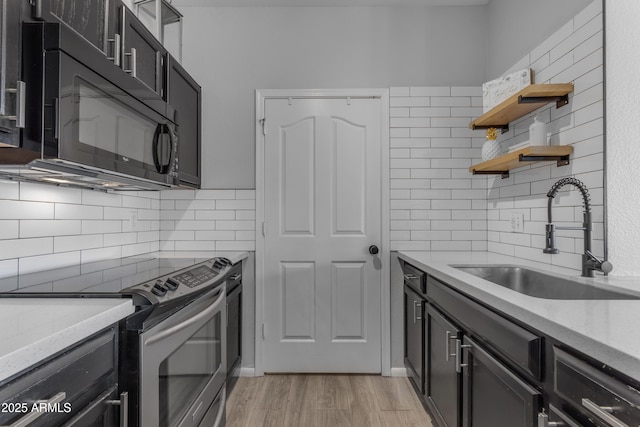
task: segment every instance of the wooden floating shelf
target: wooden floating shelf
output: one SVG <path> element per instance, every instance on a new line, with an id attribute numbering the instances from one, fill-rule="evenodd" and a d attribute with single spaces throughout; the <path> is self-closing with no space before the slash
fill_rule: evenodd
<path id="1" fill-rule="evenodd" d="M 512 152 L 501 155 L 493 159 L 470 166 L 469 171 L 474 174 L 500 174 L 504 178 L 508 177 L 510 170 L 541 161 L 556 161 L 558 166 L 569 165 L 569 156 L 573 151 L 573 146 L 530 146 Z"/>
<path id="2" fill-rule="evenodd" d="M 556 107 L 559 108 L 568 103 L 568 94 L 574 91 L 574 85 L 571 83 L 564 83 L 560 84 L 533 84 L 524 88 L 490 110 L 471 122 L 468 126 L 472 129 L 484 129 L 492 127 L 502 129 L 505 131 L 509 128 L 509 123 L 551 102 L 556 102 Z"/>

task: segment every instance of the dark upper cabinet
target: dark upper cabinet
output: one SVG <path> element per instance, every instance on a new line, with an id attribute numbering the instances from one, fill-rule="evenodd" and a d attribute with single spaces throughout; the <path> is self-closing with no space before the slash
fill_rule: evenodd
<path id="1" fill-rule="evenodd" d="M 114 5 L 114 0 L 55 1 L 45 0 L 34 0 L 32 4 L 32 19 L 37 20 L 43 20 L 49 22 L 59 22 L 69 27 L 73 30 L 106 56 L 110 56 L 115 48 L 113 44 L 115 40 L 113 36 L 115 32 Z"/>
<path id="2" fill-rule="evenodd" d="M 172 56 L 168 55 L 167 66 L 167 102 L 174 111 L 174 121 L 177 125 L 178 141 L 178 151 L 179 179 L 183 185 L 199 188 L 201 183 L 201 117 L 201 88 L 198 84 Z"/>
<path id="3" fill-rule="evenodd" d="M 25 2 L 16 2 L 12 0 L 0 0 L 0 40 L 2 44 L 0 51 L 0 146 L 20 146 L 20 130 L 25 124 L 25 101 L 26 89 L 21 77 L 21 29 L 20 22 Z"/>
<path id="4" fill-rule="evenodd" d="M 137 18 L 125 5 L 121 4 L 118 7 L 118 14 L 120 21 L 119 29 L 122 42 L 122 68 L 134 78 L 141 82 L 160 98 L 164 97 L 163 89 L 165 84 L 164 79 L 165 74 L 163 68 L 163 64 L 167 55 L 166 51 L 162 45 L 155 37 Z"/>

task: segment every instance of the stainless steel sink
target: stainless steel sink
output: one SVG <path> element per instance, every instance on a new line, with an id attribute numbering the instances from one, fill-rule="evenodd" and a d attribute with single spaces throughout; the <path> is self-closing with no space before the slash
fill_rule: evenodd
<path id="1" fill-rule="evenodd" d="M 599 300 L 640 299 L 640 296 L 601 288 L 582 283 L 566 278 L 556 276 L 516 266 L 502 265 L 457 265 L 452 265 L 452 267 L 512 290 L 529 296 L 548 299 L 579 300 Z"/>

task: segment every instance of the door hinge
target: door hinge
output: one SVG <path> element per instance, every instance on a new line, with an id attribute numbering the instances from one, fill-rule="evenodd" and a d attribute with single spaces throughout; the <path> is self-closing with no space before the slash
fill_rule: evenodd
<path id="1" fill-rule="evenodd" d="M 265 340 L 265 336 L 266 336 L 265 330 L 266 328 L 264 322 L 262 325 L 262 339 Z"/>
<path id="2" fill-rule="evenodd" d="M 263 118 L 259 120 L 259 121 L 262 126 L 263 135 L 265 135 L 267 134 L 266 129 L 266 120 L 267 119 Z"/>
<path id="3" fill-rule="evenodd" d="M 267 227 L 266 222 L 262 222 L 262 235 L 265 236 L 267 235 Z"/>

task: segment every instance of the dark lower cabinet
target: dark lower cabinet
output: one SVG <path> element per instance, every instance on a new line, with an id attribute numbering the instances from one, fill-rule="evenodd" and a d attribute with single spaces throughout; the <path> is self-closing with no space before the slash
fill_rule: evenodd
<path id="1" fill-rule="evenodd" d="M 425 299 L 417 293 L 411 287 L 404 285 L 404 309 L 405 317 L 404 321 L 405 341 L 404 357 L 408 375 L 410 379 L 421 394 L 425 394 L 424 369 L 425 365 L 424 352 L 424 329 L 425 331 L 424 313 Z"/>
<path id="2" fill-rule="evenodd" d="M 427 403 L 431 410 L 432 414 L 437 420 L 438 425 L 449 427 L 458 427 L 460 423 L 460 402 L 462 379 L 456 365 L 456 343 L 462 333 L 453 323 L 448 320 L 433 306 L 428 305 L 426 311 L 426 344 L 424 352 L 427 356 L 426 365 L 426 391 Z"/>
<path id="3" fill-rule="evenodd" d="M 114 326 L 87 339 L 7 383 L 0 385 L 0 401 L 4 405 L 0 415 L 0 425 L 41 427 L 60 426 L 114 426 L 121 425 L 127 408 L 127 393 L 118 394 L 118 344 L 117 327 Z M 40 408 L 42 404 L 46 410 L 34 410 L 34 406 Z"/>
<path id="4" fill-rule="evenodd" d="M 463 427 L 495 427 L 499 426 L 520 427 L 530 427 L 537 426 L 538 414 L 542 409 L 542 396 L 540 392 L 520 379 L 510 370 L 471 339 L 464 337 L 462 349 L 464 354 L 463 375 Z"/>

